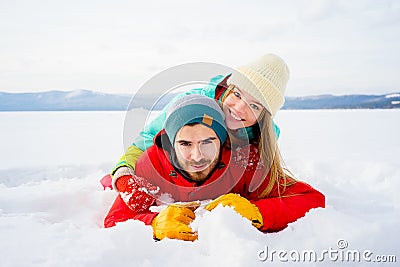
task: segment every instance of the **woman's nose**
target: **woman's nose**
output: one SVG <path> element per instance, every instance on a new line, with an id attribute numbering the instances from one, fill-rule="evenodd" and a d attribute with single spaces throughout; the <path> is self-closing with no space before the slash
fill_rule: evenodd
<path id="1" fill-rule="evenodd" d="M 248 106 L 245 100 L 242 99 L 238 100 L 235 104 L 235 110 L 237 114 L 238 112 L 238 115 L 242 115 L 245 111 Z"/>

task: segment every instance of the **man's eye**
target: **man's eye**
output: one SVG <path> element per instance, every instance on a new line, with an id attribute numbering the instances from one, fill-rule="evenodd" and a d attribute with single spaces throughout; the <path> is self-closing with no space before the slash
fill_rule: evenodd
<path id="1" fill-rule="evenodd" d="M 201 144 L 210 144 L 213 142 L 210 140 L 206 140 L 201 142 L 203 143 Z"/>
<path id="2" fill-rule="evenodd" d="M 180 143 L 180 145 L 186 147 L 190 146 L 190 143 Z"/>
<path id="3" fill-rule="evenodd" d="M 240 93 L 235 91 L 235 92 L 232 93 L 236 96 L 236 97 L 241 98 L 241 97 Z"/>

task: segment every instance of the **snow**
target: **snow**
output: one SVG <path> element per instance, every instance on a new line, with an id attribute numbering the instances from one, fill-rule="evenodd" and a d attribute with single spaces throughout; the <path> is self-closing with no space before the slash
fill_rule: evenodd
<path id="1" fill-rule="evenodd" d="M 400 235 L 398 229 L 400 222 L 400 164 L 398 158 L 398 149 L 400 145 L 400 110 L 322 110 L 316 111 L 280 111 L 275 120 L 281 128 L 280 148 L 286 164 L 298 179 L 308 182 L 326 195 L 327 207 L 310 211 L 306 216 L 279 233 L 269 234 L 260 233 L 246 220 L 229 208 L 218 207 L 212 212 L 198 211 L 192 226 L 199 231 L 199 240 L 192 242 L 173 240 L 152 241 L 152 228 L 138 221 L 129 220 L 110 229 L 102 228 L 103 219 L 117 194 L 111 190 L 104 191 L 98 180 L 112 168 L 123 151 L 123 138 L 124 112 L 3 112 L 0 116 L 1 131 L 0 154 L 0 266 L 206 266 L 273 266 L 294 263 L 290 257 L 310 249 L 321 255 L 324 250 L 373 252 L 372 257 L 379 255 L 396 255 L 399 262 Z M 365 261 L 347 262 L 326 257 L 320 262 L 303 262 L 296 264 L 316 266 L 325 265 L 365 266 Z M 131 130 L 133 136 L 140 130 L 141 124 Z M 348 245 L 345 249 L 338 249 L 338 243 Z M 386 266 L 396 266 L 396 263 L 386 263 Z M 138 111 L 138 116 L 144 116 L 143 111 Z M 288 252 L 282 257 L 279 251 Z M 269 256 L 265 261 L 259 259 Z"/>
<path id="2" fill-rule="evenodd" d="M 68 98 L 72 98 L 80 96 L 91 91 L 86 90 L 82 90 L 82 89 L 80 90 L 76 90 L 69 92 L 66 96 L 67 100 Z"/>
<path id="3" fill-rule="evenodd" d="M 385 98 L 393 98 L 400 97 L 400 94 L 396 93 L 394 94 L 390 94 L 385 96 Z"/>

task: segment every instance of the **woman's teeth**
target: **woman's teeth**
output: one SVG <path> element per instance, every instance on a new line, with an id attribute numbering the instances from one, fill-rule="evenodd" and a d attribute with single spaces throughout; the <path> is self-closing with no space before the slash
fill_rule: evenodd
<path id="1" fill-rule="evenodd" d="M 235 120 L 242 121 L 242 119 L 236 115 L 232 112 L 231 111 L 231 115 Z"/>

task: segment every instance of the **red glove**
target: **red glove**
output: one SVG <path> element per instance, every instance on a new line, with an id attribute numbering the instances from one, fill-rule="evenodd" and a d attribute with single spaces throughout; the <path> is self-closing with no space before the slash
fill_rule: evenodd
<path id="1" fill-rule="evenodd" d="M 143 212 L 147 210 L 154 202 L 156 198 L 160 197 L 160 188 L 150 183 L 145 179 L 141 177 L 134 175 L 126 175 L 119 177 L 115 184 L 122 198 L 128 207 L 135 212 Z"/>

